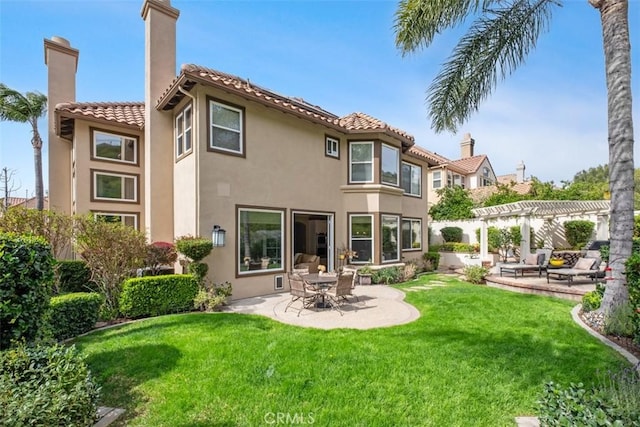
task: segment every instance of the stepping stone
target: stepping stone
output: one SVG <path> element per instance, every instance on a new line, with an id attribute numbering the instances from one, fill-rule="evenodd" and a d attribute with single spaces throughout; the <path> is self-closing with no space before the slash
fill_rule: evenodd
<path id="1" fill-rule="evenodd" d="M 120 408 L 99 407 L 97 413 L 99 420 L 93 427 L 105 427 L 109 425 L 114 422 L 117 418 L 125 412 L 125 410 Z"/>

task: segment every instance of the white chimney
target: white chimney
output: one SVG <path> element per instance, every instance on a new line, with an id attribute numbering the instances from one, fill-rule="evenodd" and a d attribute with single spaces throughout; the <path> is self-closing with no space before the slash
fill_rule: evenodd
<path id="1" fill-rule="evenodd" d="M 525 166 L 523 161 L 521 159 L 521 162 L 517 165 L 516 170 L 516 182 L 519 183 L 523 183 L 525 180 Z"/>

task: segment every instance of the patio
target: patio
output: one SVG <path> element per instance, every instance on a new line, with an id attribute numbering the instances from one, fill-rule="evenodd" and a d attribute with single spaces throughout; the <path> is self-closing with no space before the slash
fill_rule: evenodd
<path id="1" fill-rule="evenodd" d="M 352 293 L 358 297 L 359 302 L 355 302 L 355 298 L 350 297 L 349 302 L 341 306 L 342 314 L 333 309 L 305 309 L 301 311 L 299 317 L 297 309 L 302 305 L 300 301 L 294 303 L 295 310 L 291 309 L 284 311 L 292 297 L 288 292 L 244 299 L 233 301 L 226 311 L 248 314 L 257 314 L 266 316 L 283 323 L 299 326 L 326 329 L 344 328 L 353 329 L 368 329 L 391 326 L 409 323 L 419 318 L 420 314 L 416 308 L 404 301 L 405 293 L 397 289 L 383 285 L 372 285 L 370 286 L 356 286 Z"/>
<path id="2" fill-rule="evenodd" d="M 522 293 L 526 293 L 556 297 L 570 300 L 580 302 L 583 295 L 590 291 L 595 290 L 596 281 L 582 277 L 574 279 L 570 287 L 567 280 L 556 280 L 551 278 L 549 284 L 544 273 L 539 278 L 537 273 L 531 273 L 527 274 L 523 277 L 514 278 L 513 276 L 500 276 L 498 267 L 494 267 L 491 275 L 486 277 L 486 282 L 488 286 L 512 291 Z"/>

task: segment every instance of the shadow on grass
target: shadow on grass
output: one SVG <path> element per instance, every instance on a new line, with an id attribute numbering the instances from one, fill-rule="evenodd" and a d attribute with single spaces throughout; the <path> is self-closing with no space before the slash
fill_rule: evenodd
<path id="1" fill-rule="evenodd" d="M 137 415 L 136 408 L 140 406 L 142 394 L 135 389 L 147 381 L 159 377 L 165 373 L 174 369 L 178 361 L 182 357 L 180 351 L 172 346 L 162 344 L 131 345 L 117 350 L 100 352 L 89 356 L 86 361 L 93 374 L 102 388 L 101 396 L 109 396 L 109 401 L 100 401 L 100 405 L 105 406 L 122 408 L 126 409 L 125 414 L 118 419 L 117 425 L 126 425 L 126 421 L 132 419 Z"/>

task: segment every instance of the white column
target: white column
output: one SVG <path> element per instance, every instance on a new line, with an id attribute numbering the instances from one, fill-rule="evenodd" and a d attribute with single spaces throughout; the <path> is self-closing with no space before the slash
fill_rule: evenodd
<path id="1" fill-rule="evenodd" d="M 520 232 L 521 230 L 520 255 L 520 259 L 522 260 L 526 258 L 530 253 L 530 215 L 528 214 L 521 215 L 522 221 L 521 227 Z"/>
<path id="2" fill-rule="evenodd" d="M 609 214 L 597 214 L 596 236 L 596 240 L 609 240 L 609 224 L 608 226 L 609 218 Z"/>
<path id="3" fill-rule="evenodd" d="M 493 261 L 488 256 L 488 241 L 487 224 L 485 218 L 480 218 L 480 222 L 481 226 L 480 231 L 480 257 L 481 261 Z"/>

